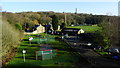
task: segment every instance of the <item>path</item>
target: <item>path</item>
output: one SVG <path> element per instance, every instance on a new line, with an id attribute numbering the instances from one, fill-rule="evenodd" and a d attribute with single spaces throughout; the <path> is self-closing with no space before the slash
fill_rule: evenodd
<path id="1" fill-rule="evenodd" d="M 115 63 L 111 60 L 103 57 L 98 54 L 91 49 L 84 48 L 83 46 L 80 46 L 79 40 L 75 40 L 74 38 L 68 38 L 70 39 L 65 39 L 65 40 L 69 45 L 71 47 L 77 51 L 78 53 L 79 54 L 85 58 L 85 60 L 86 58 L 88 62 L 89 62 L 94 66 L 96 66 L 100 68 L 102 67 L 106 67 L 113 68 L 114 67 L 115 68 L 119 68 L 120 66 L 119 64 Z M 76 45 L 73 44 L 76 42 Z"/>

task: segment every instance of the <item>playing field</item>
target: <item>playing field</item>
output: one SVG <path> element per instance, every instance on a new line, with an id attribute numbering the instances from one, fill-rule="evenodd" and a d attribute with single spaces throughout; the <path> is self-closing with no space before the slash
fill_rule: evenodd
<path id="1" fill-rule="evenodd" d="M 69 26 L 66 28 L 75 28 L 82 29 L 86 32 L 84 33 L 93 33 L 98 30 L 101 30 L 101 27 L 99 27 L 96 25 L 94 26 Z"/>

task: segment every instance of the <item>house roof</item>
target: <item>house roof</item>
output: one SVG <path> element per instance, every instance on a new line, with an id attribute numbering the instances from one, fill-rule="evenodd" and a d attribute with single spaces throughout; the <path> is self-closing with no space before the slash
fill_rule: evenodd
<path id="1" fill-rule="evenodd" d="M 47 27 L 51 27 L 51 25 L 43 25 L 41 26 Z"/>
<path id="2" fill-rule="evenodd" d="M 38 27 L 40 25 L 35 25 L 32 27 L 33 29 Z"/>

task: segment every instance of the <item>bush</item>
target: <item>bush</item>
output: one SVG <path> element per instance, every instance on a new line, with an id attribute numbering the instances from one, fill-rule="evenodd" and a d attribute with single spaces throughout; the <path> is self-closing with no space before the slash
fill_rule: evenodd
<path id="1" fill-rule="evenodd" d="M 22 26 L 18 23 L 15 24 L 16 29 L 20 30 L 21 31 L 22 30 Z"/>
<path id="2" fill-rule="evenodd" d="M 8 61 L 6 61 L 9 57 L 9 59 L 15 55 L 16 48 L 20 42 L 20 40 L 22 37 L 23 33 L 18 30 L 16 30 L 14 26 L 10 24 L 9 23 L 9 22 L 3 20 L 2 29 L 2 53 L 3 59 L 2 57 L 3 63 L 2 61 L 3 64 Z M 18 24 L 17 25 L 18 27 Z"/>

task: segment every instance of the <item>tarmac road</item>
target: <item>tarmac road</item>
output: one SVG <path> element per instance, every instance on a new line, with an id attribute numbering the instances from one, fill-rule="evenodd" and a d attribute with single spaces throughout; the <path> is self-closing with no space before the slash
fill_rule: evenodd
<path id="1" fill-rule="evenodd" d="M 69 38 L 65 39 L 65 42 L 67 42 L 71 48 L 75 49 L 78 53 L 79 54 L 83 57 L 90 63 L 91 63 L 91 65 L 96 67 L 99 68 L 104 68 L 102 67 L 109 68 L 120 68 L 120 65 L 114 62 L 114 61 L 103 57 L 98 54 L 91 49 L 88 49 L 82 46 L 80 46 L 80 41 L 78 39 L 72 38 Z M 77 44 L 74 44 L 75 43 Z"/>

